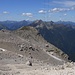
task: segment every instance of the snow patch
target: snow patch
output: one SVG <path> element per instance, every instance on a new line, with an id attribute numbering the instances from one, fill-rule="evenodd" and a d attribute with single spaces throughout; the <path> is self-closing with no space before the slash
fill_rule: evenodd
<path id="1" fill-rule="evenodd" d="M 19 54 L 18 55 L 19 57 L 23 57 L 23 55 Z"/>
<path id="2" fill-rule="evenodd" d="M 57 60 L 61 61 L 63 60 L 59 58 L 50 54 L 50 56 Z"/>
<path id="3" fill-rule="evenodd" d="M 0 51 L 4 51 L 2 52 L 6 51 L 6 49 L 0 48 Z"/>

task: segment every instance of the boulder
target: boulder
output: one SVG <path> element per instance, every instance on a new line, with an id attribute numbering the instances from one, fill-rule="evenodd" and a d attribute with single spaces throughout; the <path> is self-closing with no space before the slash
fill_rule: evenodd
<path id="1" fill-rule="evenodd" d="M 44 46 L 49 47 L 49 45 L 47 44 Z"/>
<path id="2" fill-rule="evenodd" d="M 27 61 L 26 64 L 26 65 L 31 66 L 32 66 L 32 62 L 31 61 Z"/>

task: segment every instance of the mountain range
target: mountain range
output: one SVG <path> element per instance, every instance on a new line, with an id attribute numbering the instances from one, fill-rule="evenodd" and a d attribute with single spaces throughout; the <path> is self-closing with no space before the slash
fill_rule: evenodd
<path id="1" fill-rule="evenodd" d="M 31 23 L 31 21 L 27 21 L 23 20 L 24 21 L 12 21 L 6 20 L 8 21 L 0 21 L 0 25 L 2 25 L 3 28 L 2 28 L 0 27 L 0 29 L 4 29 L 4 28 L 10 30 L 16 30 L 21 27 L 24 26 L 25 26 Z"/>
<path id="2" fill-rule="evenodd" d="M 19 29 L 20 28 L 21 29 L 22 28 L 23 30 L 24 26 L 31 26 L 37 29 L 39 33 L 40 34 L 41 34 L 46 41 L 54 45 L 60 49 L 69 56 L 69 59 L 75 61 L 75 49 L 74 51 L 75 47 L 75 23 L 73 22 L 67 21 L 69 22 L 61 21 L 55 22 L 51 21 L 45 22 L 47 21 L 38 20 L 31 22 L 33 21 L 28 21 L 22 20 L 24 21 L 0 21 L 0 29 L 15 30 Z M 27 29 L 28 31 L 28 28 L 24 28 Z M 20 33 L 22 34 L 21 31 Z"/>
<path id="3" fill-rule="evenodd" d="M 75 60 L 75 26 L 73 25 L 71 25 L 67 24 L 67 25 L 59 23 L 59 24 L 52 22 L 54 21 L 46 22 L 45 22 L 41 20 L 38 20 L 29 25 L 35 27 L 40 33 L 44 38 L 46 40 L 54 45 L 59 48 L 67 54 L 69 55 L 69 59 L 73 60 L 74 62 Z"/>

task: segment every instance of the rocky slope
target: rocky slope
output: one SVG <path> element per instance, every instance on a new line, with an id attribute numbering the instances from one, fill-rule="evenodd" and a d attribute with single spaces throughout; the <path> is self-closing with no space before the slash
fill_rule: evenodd
<path id="1" fill-rule="evenodd" d="M 68 74 L 73 75 L 75 74 L 74 69 L 75 71 L 74 63 L 66 63 L 68 60 L 68 56 L 65 54 L 59 49 L 53 45 L 49 43 L 45 40 L 44 39 L 38 31 L 33 27 L 27 26 L 29 27 L 23 27 L 15 31 L 1 30 L 0 33 L 0 75 L 51 75 L 49 74 L 54 75 L 59 75 Z M 66 73 L 65 71 L 66 69 Z M 64 64 L 65 63 L 67 64 Z"/>
<path id="2" fill-rule="evenodd" d="M 0 75 L 75 75 L 75 63 L 71 62 L 70 64 L 69 62 L 62 64 L 64 65 L 53 66 L 39 61 L 33 60 L 32 62 L 32 66 L 28 66 L 30 65 L 26 64 L 28 60 L 29 62 L 29 58 L 25 56 L 18 53 L 13 52 L 2 48 L 0 48 Z"/>
<path id="3" fill-rule="evenodd" d="M 38 54 L 32 53 L 32 55 L 34 55 L 33 57 L 36 57 L 37 58 L 45 60 L 45 59 L 48 59 L 49 62 L 51 59 L 48 58 L 48 56 L 44 57 L 46 55 L 43 53 L 43 50 L 45 52 L 51 56 L 51 55 L 53 55 L 59 58 L 65 59 L 64 60 L 68 58 L 68 56 L 65 54 L 60 49 L 57 48 L 51 44 L 44 40 L 40 33 L 34 27 L 26 26 L 19 29 L 20 29 L 14 32 L 16 34 L 22 38 L 28 41 L 29 43 L 31 48 L 32 47 L 32 50 L 35 51 Z M 42 55 L 43 55 L 43 58 L 42 58 Z M 41 56 L 40 53 L 41 53 Z M 50 55 L 50 54 L 52 54 Z M 46 61 L 47 62 L 47 60 Z M 38 53 L 39 53 L 39 54 Z"/>
<path id="4" fill-rule="evenodd" d="M 75 32 L 74 25 L 72 26 L 73 25 L 69 25 L 57 24 L 52 21 L 50 22 L 45 22 L 41 20 L 36 20 L 38 21 L 35 21 L 31 24 L 29 25 L 35 27 L 40 33 L 44 38 L 46 40 L 54 45 L 62 50 L 67 54 L 69 55 L 69 59 L 73 60 L 74 62 L 75 60 L 75 49 L 74 51 L 75 47 L 75 39 L 74 41 L 75 36 Z"/>
<path id="5" fill-rule="evenodd" d="M 12 31 L 5 30 L 1 30 L 0 33 L 0 48 L 3 48 L 8 50 L 11 51 L 21 54 L 27 57 L 32 60 L 35 59 L 40 60 L 38 61 L 43 61 L 44 63 L 48 63 L 53 65 L 64 64 L 62 63 L 66 60 L 67 62 L 67 57 L 68 59 L 67 55 L 62 52 L 62 51 L 51 44 L 50 44 L 46 41 L 44 40 L 40 34 L 35 28 L 31 27 L 22 27 L 24 28 L 20 28 L 19 30 L 11 32 Z"/>

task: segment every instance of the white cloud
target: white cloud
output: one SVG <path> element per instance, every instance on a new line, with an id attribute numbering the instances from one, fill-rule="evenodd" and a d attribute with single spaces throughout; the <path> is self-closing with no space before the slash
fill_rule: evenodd
<path id="1" fill-rule="evenodd" d="M 64 16 L 68 15 L 66 14 L 65 12 Z"/>
<path id="2" fill-rule="evenodd" d="M 23 16 L 33 17 L 33 14 L 31 13 L 22 13 L 22 17 Z"/>
<path id="3" fill-rule="evenodd" d="M 49 12 L 61 12 L 68 11 L 75 10 L 75 7 L 70 7 L 72 8 L 54 8 L 49 10 Z"/>
<path id="4" fill-rule="evenodd" d="M 58 19 L 61 20 L 62 20 L 62 18 Z"/>
<path id="5" fill-rule="evenodd" d="M 9 14 L 9 12 L 5 11 L 4 10 L 3 14 Z"/>
<path id="6" fill-rule="evenodd" d="M 56 7 L 49 10 L 48 12 L 53 13 L 54 12 L 58 12 L 71 11 L 75 10 L 75 0 L 74 1 L 72 0 L 59 0 L 61 1 L 57 0 L 54 0 L 51 2 L 46 3 L 46 5 L 55 6 L 56 6 Z M 58 6 L 58 7 L 57 8 L 57 6 Z"/>
<path id="7" fill-rule="evenodd" d="M 68 7 L 70 7 L 75 6 L 75 1 L 68 1 L 64 0 L 66 1 L 53 1 L 53 3 L 62 5 Z"/>
<path id="8" fill-rule="evenodd" d="M 69 11 L 71 9 L 67 8 L 52 8 L 54 9 L 50 9 L 49 12 L 58 12 Z"/>
<path id="9" fill-rule="evenodd" d="M 47 12 L 45 10 L 44 10 L 37 11 L 41 14 L 45 14 Z"/>
<path id="10" fill-rule="evenodd" d="M 75 10 L 75 7 L 71 7 L 71 10 Z"/>

